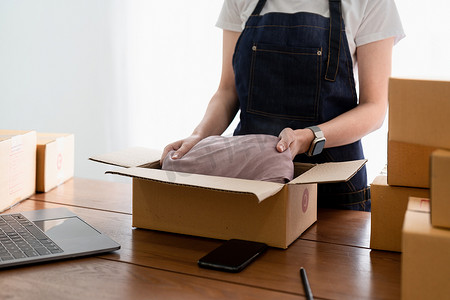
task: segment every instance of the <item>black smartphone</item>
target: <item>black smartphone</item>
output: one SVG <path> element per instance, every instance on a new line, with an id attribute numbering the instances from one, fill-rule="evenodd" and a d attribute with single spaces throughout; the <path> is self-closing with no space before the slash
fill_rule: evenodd
<path id="1" fill-rule="evenodd" d="M 240 272 L 258 256 L 266 250 L 268 246 L 266 244 L 257 242 L 235 239 L 231 239 L 198 260 L 198 265 L 203 268 L 212 269 L 229 272 Z"/>

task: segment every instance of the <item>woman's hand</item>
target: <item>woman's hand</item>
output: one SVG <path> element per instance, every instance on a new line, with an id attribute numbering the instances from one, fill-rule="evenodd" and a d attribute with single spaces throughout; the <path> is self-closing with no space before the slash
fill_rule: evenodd
<path id="1" fill-rule="evenodd" d="M 291 152 L 292 158 L 293 160 L 296 155 L 304 153 L 309 149 L 310 145 L 314 138 L 313 132 L 309 129 L 302 129 L 294 130 L 290 128 L 286 128 L 281 131 L 279 136 L 280 140 L 277 145 L 276 148 L 279 152 L 283 152 L 289 148 Z"/>
<path id="2" fill-rule="evenodd" d="M 186 138 L 167 145 L 164 149 L 160 162 L 161 163 L 170 151 L 174 150 L 175 152 L 172 156 L 173 159 L 178 159 L 182 157 L 196 144 L 205 137 L 215 135 L 221 135 L 231 123 L 239 109 L 239 104 L 235 85 L 234 74 L 232 63 L 232 59 L 236 43 L 240 35 L 239 32 L 224 30 L 223 35 L 223 52 L 222 73 L 219 88 L 213 96 L 209 103 L 203 119 L 190 136 Z"/>
<path id="3" fill-rule="evenodd" d="M 176 152 L 172 155 L 172 159 L 179 159 L 182 157 L 193 147 L 202 139 L 200 135 L 192 135 L 184 139 L 177 141 L 166 146 L 161 157 L 160 162 L 161 166 L 164 159 L 171 150 L 175 151 Z"/>

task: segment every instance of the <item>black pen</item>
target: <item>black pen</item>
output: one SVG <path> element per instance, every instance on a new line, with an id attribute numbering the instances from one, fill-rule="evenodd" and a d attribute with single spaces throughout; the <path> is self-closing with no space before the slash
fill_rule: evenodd
<path id="1" fill-rule="evenodd" d="M 313 296 L 308 280 L 305 269 L 302 266 L 300 269 L 300 274 L 304 288 L 306 299 L 311 300 L 313 300 Z"/>

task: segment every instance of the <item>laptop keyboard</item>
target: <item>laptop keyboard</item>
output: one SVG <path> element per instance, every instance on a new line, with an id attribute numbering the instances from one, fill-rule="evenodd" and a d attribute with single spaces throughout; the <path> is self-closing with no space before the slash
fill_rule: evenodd
<path id="1" fill-rule="evenodd" d="M 12 214 L 10 215 L 0 215 L 0 261 L 5 261 L 51 254 L 64 252 L 59 246 L 58 246 L 42 231 L 32 222 L 21 214 Z"/>

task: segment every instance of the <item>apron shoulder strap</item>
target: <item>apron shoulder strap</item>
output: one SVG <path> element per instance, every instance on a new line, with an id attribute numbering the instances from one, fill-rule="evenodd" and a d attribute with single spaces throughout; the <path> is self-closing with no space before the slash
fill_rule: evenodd
<path id="1" fill-rule="evenodd" d="M 341 42 L 342 19 L 341 8 L 341 0 L 329 0 L 330 20 L 329 36 L 329 40 L 328 59 L 326 72 L 325 79 L 331 81 L 335 81 L 337 74 L 339 66 L 339 58 Z"/>
<path id="2" fill-rule="evenodd" d="M 254 10 L 251 15 L 254 16 L 255 16 L 259 15 L 263 8 L 266 2 L 266 0 L 259 0 Z"/>

